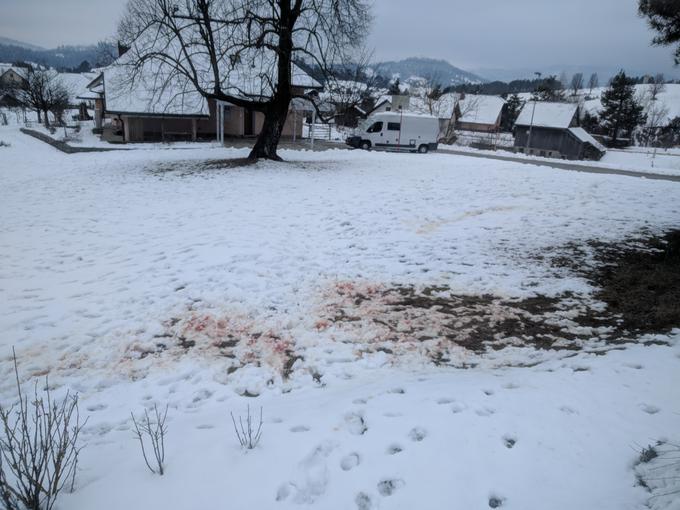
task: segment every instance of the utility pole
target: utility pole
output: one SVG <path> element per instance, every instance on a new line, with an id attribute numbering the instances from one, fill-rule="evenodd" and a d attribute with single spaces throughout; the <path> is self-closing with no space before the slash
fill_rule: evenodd
<path id="1" fill-rule="evenodd" d="M 534 119 L 536 104 L 537 101 L 534 99 L 531 119 L 527 145 L 527 153 L 531 150 L 531 146 L 533 127 Z M 542 73 L 538 72 L 533 73 L 539 78 L 542 76 Z"/>

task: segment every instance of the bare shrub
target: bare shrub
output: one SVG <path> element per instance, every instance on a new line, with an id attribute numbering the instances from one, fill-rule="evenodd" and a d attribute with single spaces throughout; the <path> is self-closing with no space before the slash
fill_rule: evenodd
<path id="1" fill-rule="evenodd" d="M 67 487 L 72 491 L 74 487 L 79 455 L 82 448 L 79 444 L 79 436 L 87 421 L 81 423 L 78 407 L 78 397 L 69 393 L 62 399 L 53 401 L 46 377 L 44 390 L 39 391 L 37 381 L 30 399 L 23 392 L 19 379 L 17 359 L 14 353 L 14 365 L 18 402 L 8 408 L 0 405 L 0 423 L 3 431 L 0 437 L 0 501 L 10 510 L 25 508 L 29 510 L 51 510 L 62 490 Z"/>
<path id="2" fill-rule="evenodd" d="M 153 417 L 149 415 L 148 409 L 145 409 L 144 414 L 138 421 L 132 412 L 131 414 L 135 430 L 135 436 L 139 442 L 144 460 L 148 468 L 153 474 L 164 475 L 165 467 L 165 447 L 164 442 L 167 431 L 166 421 L 168 410 L 167 404 L 165 410 L 162 414 L 154 403 L 153 413 Z M 154 456 L 151 459 L 147 452 L 147 448 L 145 443 L 149 442 Z"/>
<path id="3" fill-rule="evenodd" d="M 231 414 L 232 420 L 237 438 L 241 446 L 246 449 L 251 450 L 255 448 L 259 443 L 262 435 L 263 417 L 262 406 L 260 410 L 259 422 L 256 426 L 251 413 L 250 406 L 247 406 L 247 415 L 244 423 L 243 417 L 239 416 L 238 424 L 232 412 Z"/>

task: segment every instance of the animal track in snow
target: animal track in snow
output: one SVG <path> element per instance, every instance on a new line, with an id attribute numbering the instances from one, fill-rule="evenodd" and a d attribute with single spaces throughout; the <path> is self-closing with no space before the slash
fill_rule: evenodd
<path id="1" fill-rule="evenodd" d="M 310 429 L 311 428 L 305 425 L 298 425 L 290 428 L 290 431 L 294 433 L 308 432 Z"/>
<path id="2" fill-rule="evenodd" d="M 488 407 L 484 407 L 477 409 L 475 412 L 478 416 L 483 417 L 490 416 L 496 413 L 495 409 Z"/>
<path id="3" fill-rule="evenodd" d="M 394 388 L 390 390 L 389 389 L 389 393 L 394 394 L 404 394 L 407 392 L 402 388 Z"/>
<path id="4" fill-rule="evenodd" d="M 492 495 L 489 499 L 488 504 L 490 508 L 498 508 L 502 506 L 506 499 L 498 496 Z"/>
<path id="5" fill-rule="evenodd" d="M 345 422 L 350 433 L 354 435 L 362 435 L 366 433 L 368 429 L 367 425 L 362 412 L 354 412 L 348 413 L 345 417 Z"/>
<path id="6" fill-rule="evenodd" d="M 452 403 L 451 408 L 452 413 L 457 414 L 462 412 L 468 408 L 465 404 L 459 402 L 456 402 Z"/>
<path id="7" fill-rule="evenodd" d="M 100 411 L 106 409 L 108 406 L 105 404 L 95 404 L 87 407 L 87 411 L 94 412 Z"/>
<path id="8" fill-rule="evenodd" d="M 558 409 L 566 414 L 578 414 L 578 411 L 570 407 L 565 405 L 566 406 L 562 406 Z"/>
<path id="9" fill-rule="evenodd" d="M 398 479 L 389 479 L 380 481 L 377 486 L 378 491 L 381 495 L 386 497 L 391 495 L 397 490 L 403 487 L 405 484 L 404 480 Z"/>
<path id="10" fill-rule="evenodd" d="M 372 501 L 369 495 L 365 493 L 361 492 L 356 495 L 355 502 L 358 510 L 371 510 L 373 507 Z"/>
<path id="11" fill-rule="evenodd" d="M 352 453 L 347 455 L 341 459 L 340 466 L 343 471 L 349 471 L 356 467 L 361 463 L 361 459 L 358 453 Z"/>
<path id="12" fill-rule="evenodd" d="M 659 413 L 661 409 L 656 406 L 644 403 L 643 403 L 639 405 L 640 409 L 644 412 L 651 415 Z"/>
<path id="13" fill-rule="evenodd" d="M 484 394 L 487 396 L 492 396 L 494 395 L 494 391 L 493 390 L 485 389 L 487 390 L 483 390 Z"/>
<path id="14" fill-rule="evenodd" d="M 397 444 L 391 444 L 387 449 L 387 454 L 390 455 L 394 455 L 399 453 L 403 451 L 403 449 L 401 445 Z"/>
<path id="15" fill-rule="evenodd" d="M 443 405 L 450 404 L 455 402 L 455 400 L 451 398 L 441 398 L 437 400 L 437 404 L 439 405 Z"/>
<path id="16" fill-rule="evenodd" d="M 415 442 L 420 442 L 427 437 L 428 433 L 426 432 L 428 431 L 421 427 L 415 427 L 410 431 L 408 435 L 411 440 Z"/>
<path id="17" fill-rule="evenodd" d="M 517 439 L 515 437 L 511 436 L 504 436 L 503 440 L 504 444 L 508 449 L 512 449 L 516 444 L 517 443 Z"/>

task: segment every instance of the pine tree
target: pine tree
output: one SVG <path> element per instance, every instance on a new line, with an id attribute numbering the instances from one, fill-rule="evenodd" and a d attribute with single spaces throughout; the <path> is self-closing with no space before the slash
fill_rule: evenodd
<path id="1" fill-rule="evenodd" d="M 501 126 L 504 131 L 511 131 L 522 107 L 522 102 L 519 96 L 515 93 L 508 98 L 502 112 L 502 117 Z"/>
<path id="2" fill-rule="evenodd" d="M 654 45 L 676 46 L 674 55 L 676 65 L 680 65 L 680 2 L 677 0 L 639 0 L 639 12 L 641 16 L 646 17 L 650 28 L 657 32 L 657 36 L 653 40 Z"/>
<path id="3" fill-rule="evenodd" d="M 615 145 L 619 135 L 623 131 L 629 134 L 639 125 L 646 121 L 646 117 L 643 112 L 643 106 L 636 100 L 634 92 L 634 88 L 624 71 L 620 71 L 612 80 L 608 89 L 603 92 L 601 101 L 603 108 L 601 115 L 600 115 L 603 125 L 609 132 L 612 140 L 612 145 Z"/>

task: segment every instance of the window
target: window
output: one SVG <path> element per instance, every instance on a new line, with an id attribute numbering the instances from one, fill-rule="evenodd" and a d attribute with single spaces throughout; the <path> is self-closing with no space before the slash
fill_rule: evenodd
<path id="1" fill-rule="evenodd" d="M 387 129 L 390 131 L 400 131 L 401 129 L 401 124 L 399 123 L 389 122 L 387 126 Z"/>
<path id="2" fill-rule="evenodd" d="M 383 122 L 375 122 L 374 124 L 367 129 L 367 133 L 377 133 L 382 131 L 383 126 Z"/>

